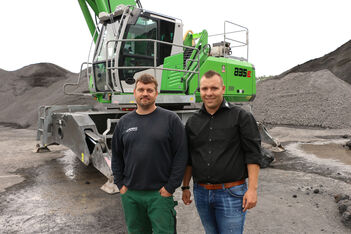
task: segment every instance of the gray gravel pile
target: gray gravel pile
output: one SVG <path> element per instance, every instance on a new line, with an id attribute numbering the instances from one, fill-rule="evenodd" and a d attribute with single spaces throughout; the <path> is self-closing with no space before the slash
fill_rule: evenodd
<path id="1" fill-rule="evenodd" d="M 334 51 L 323 56 L 319 58 L 313 59 L 302 64 L 296 66 L 292 68 L 280 75 L 282 77 L 290 73 L 305 72 L 319 71 L 320 70 L 327 69 L 331 71 L 335 75 L 339 78 L 351 84 L 351 40 L 350 40 L 338 48 Z"/>
<path id="2" fill-rule="evenodd" d="M 81 97 L 64 95 L 63 88 L 64 83 L 72 83 L 76 82 L 78 75 L 53 64 L 43 63 L 26 66 L 27 67 L 11 72 L 0 69 L 0 79 L 1 83 L 0 90 L 0 123 L 21 128 L 27 128 L 27 127 L 35 129 L 37 127 L 38 113 L 39 106 L 44 105 L 51 105 L 68 104 L 72 105 L 77 104 L 85 104 L 96 105 L 97 102 L 91 97 Z M 76 90 L 87 92 L 87 83 L 84 78 L 81 82 L 81 88 Z"/>
<path id="3" fill-rule="evenodd" d="M 340 79 L 328 70 L 322 70 L 315 72 L 295 73 L 291 73 L 281 78 L 270 79 L 261 81 L 257 84 L 257 97 L 253 104 L 253 111 L 257 120 L 267 124 L 280 125 L 287 125 L 331 128 L 347 128 L 351 127 L 351 85 Z"/>

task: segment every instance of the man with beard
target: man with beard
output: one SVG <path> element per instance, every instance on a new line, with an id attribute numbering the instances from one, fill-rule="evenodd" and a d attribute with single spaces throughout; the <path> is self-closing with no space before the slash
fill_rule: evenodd
<path id="1" fill-rule="evenodd" d="M 114 182 L 118 187 L 120 191 L 127 227 L 129 233 L 176 233 L 176 213 L 174 209 L 176 203 L 173 199 L 172 195 L 176 188 L 180 186 L 184 173 L 188 158 L 188 154 L 186 136 L 184 127 L 180 119 L 176 114 L 155 105 L 155 101 L 158 94 L 157 89 L 158 84 L 155 78 L 148 74 L 144 74 L 136 80 L 134 95 L 137 105 L 137 109 L 123 116 L 119 121 L 114 133 L 112 141 L 112 160 L 111 165 L 114 177 Z"/>

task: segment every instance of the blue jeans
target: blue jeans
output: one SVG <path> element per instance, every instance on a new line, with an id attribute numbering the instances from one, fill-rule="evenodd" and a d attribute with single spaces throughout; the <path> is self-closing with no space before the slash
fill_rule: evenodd
<path id="1" fill-rule="evenodd" d="M 196 206 L 202 223 L 207 234 L 215 234 L 219 233 L 223 234 L 230 233 L 243 233 L 244 228 L 244 224 L 246 212 L 243 212 L 242 204 L 244 195 L 247 190 L 247 186 L 246 183 L 240 185 L 225 189 L 208 190 L 199 185 L 194 182 L 194 197 Z"/>

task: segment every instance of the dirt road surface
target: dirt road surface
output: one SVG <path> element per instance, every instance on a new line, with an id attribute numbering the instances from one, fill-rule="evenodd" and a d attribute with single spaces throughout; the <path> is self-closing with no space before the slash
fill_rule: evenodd
<path id="1" fill-rule="evenodd" d="M 71 152 L 62 146 L 51 146 L 51 152 L 38 154 L 33 152 L 35 144 L 35 131 L 31 130 L 0 127 L 0 233 L 126 233 L 123 214 L 119 194 L 111 195 L 105 193 L 98 188 L 106 182 L 106 178 L 94 168 L 84 166 Z M 338 193 L 345 193 L 351 195 L 351 166 L 348 160 L 351 155 L 340 146 L 347 140 L 340 137 L 351 133 L 351 129 L 337 130 L 321 130 L 299 129 L 276 127 L 271 130 L 272 135 L 278 137 L 287 148 L 287 152 L 276 154 L 276 159 L 271 168 L 260 170 L 259 199 L 257 207 L 248 212 L 245 229 L 245 233 L 351 233 L 350 229 L 345 227 L 340 221 L 340 217 L 333 196 Z M 177 227 L 179 233 L 204 233 L 193 202 L 190 206 L 183 205 L 180 198 L 181 193 L 178 189 L 174 195 L 179 204 L 176 209 L 178 220 Z M 335 147 L 325 147 L 320 151 L 321 145 L 330 145 Z"/>

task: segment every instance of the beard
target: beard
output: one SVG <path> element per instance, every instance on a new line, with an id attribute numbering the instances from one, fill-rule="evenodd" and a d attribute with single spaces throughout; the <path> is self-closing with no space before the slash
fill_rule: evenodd
<path id="1" fill-rule="evenodd" d="M 137 102 L 138 106 L 142 109 L 146 110 L 152 107 L 153 105 L 154 107 L 155 101 L 156 100 L 152 100 L 144 98 L 143 99 L 139 99 Z"/>

